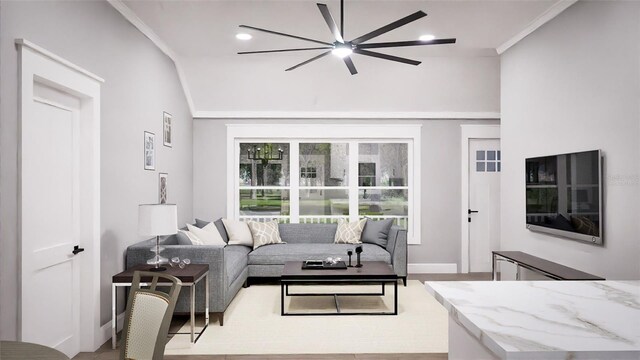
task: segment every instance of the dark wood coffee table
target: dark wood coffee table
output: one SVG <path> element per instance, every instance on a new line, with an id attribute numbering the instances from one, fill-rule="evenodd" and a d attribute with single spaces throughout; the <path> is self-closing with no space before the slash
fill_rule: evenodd
<path id="1" fill-rule="evenodd" d="M 363 262 L 361 268 L 351 267 L 344 269 L 318 270 L 302 269 L 302 261 L 286 262 L 281 277 L 281 316 L 341 315 L 398 315 L 398 275 L 394 273 L 393 268 L 385 262 L 377 261 Z M 338 296 L 384 296 L 386 283 L 393 284 L 394 288 L 394 303 L 392 312 L 341 312 Z M 285 296 L 334 296 L 336 308 L 336 313 L 316 312 L 306 312 L 294 313 L 285 311 Z M 288 290 L 290 285 L 365 285 L 368 284 L 381 284 L 381 291 L 373 293 L 292 293 Z"/>

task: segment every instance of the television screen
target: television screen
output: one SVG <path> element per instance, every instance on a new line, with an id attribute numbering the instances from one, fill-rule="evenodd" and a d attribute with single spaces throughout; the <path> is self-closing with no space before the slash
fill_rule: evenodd
<path id="1" fill-rule="evenodd" d="M 534 231 L 539 231 L 597 244 L 602 244 L 601 169 L 601 158 L 599 150 L 589 151 L 525 159 L 526 189 L 526 220 L 527 228 Z"/>

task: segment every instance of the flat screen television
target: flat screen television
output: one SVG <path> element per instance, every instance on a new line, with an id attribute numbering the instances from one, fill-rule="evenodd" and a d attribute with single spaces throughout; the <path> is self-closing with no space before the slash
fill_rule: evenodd
<path id="1" fill-rule="evenodd" d="M 526 195 L 526 227 L 532 231 L 542 232 L 558 236 L 599 245 L 603 244 L 602 170 L 602 159 L 600 150 L 588 151 L 531 158 L 525 159 Z"/>

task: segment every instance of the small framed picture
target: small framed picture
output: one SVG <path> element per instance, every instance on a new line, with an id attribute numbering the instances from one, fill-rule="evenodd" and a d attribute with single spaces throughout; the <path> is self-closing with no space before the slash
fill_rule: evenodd
<path id="1" fill-rule="evenodd" d="M 164 146 L 171 147 L 172 147 L 172 115 L 168 113 L 164 112 L 163 113 L 163 142 Z"/>
<path id="2" fill-rule="evenodd" d="M 162 204 L 166 204 L 167 202 L 167 188 L 168 174 L 166 173 L 159 173 L 159 203 Z"/>
<path id="3" fill-rule="evenodd" d="M 144 131 L 144 170 L 155 170 L 155 142 L 154 144 L 155 134 L 153 133 Z"/>

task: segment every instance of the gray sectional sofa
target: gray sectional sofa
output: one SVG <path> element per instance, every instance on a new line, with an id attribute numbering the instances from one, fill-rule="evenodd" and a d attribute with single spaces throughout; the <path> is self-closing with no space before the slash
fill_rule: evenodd
<path id="1" fill-rule="evenodd" d="M 309 259 L 322 259 L 339 256 L 347 261 L 347 251 L 357 246 L 350 244 L 335 244 L 334 240 L 337 224 L 279 224 L 280 235 L 285 244 L 275 244 L 262 246 L 254 250 L 250 247 L 239 245 L 216 246 L 210 245 L 179 245 L 180 240 L 177 235 L 169 236 L 160 241 L 165 250 L 161 254 L 168 258 L 177 257 L 190 259 L 192 263 L 208 263 L 210 268 L 209 278 L 210 298 L 209 311 L 218 316 L 221 326 L 224 320 L 224 312 L 242 286 L 248 286 L 250 278 L 279 278 L 285 261 L 301 261 Z M 386 247 L 371 243 L 363 243 L 362 261 L 383 261 L 390 264 L 406 286 L 407 266 L 407 231 L 396 226 L 392 226 L 388 234 Z M 155 239 L 149 239 L 128 247 L 126 254 L 126 268 L 143 263 L 153 254 L 149 251 L 155 244 Z M 175 309 L 176 312 L 189 312 L 189 302 L 187 290 L 182 292 Z M 204 285 L 196 288 L 196 311 L 204 311 Z M 216 224 L 224 240 L 229 240 L 219 219 Z M 198 222 L 199 228 L 207 223 Z"/>

